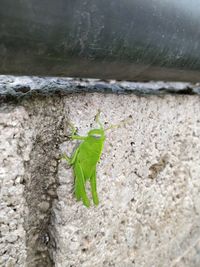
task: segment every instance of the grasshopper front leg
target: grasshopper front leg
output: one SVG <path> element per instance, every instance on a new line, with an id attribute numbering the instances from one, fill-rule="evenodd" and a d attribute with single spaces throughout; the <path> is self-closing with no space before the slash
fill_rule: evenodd
<path id="1" fill-rule="evenodd" d="M 72 135 L 69 137 L 73 140 L 84 140 L 87 138 L 85 136 L 73 135 Z"/>
<path id="2" fill-rule="evenodd" d="M 76 134 L 77 130 L 75 126 L 73 124 L 69 123 L 70 127 L 72 128 L 72 132 L 70 136 L 69 137 L 73 140 L 85 140 L 86 137 L 84 136 L 80 136 Z"/>

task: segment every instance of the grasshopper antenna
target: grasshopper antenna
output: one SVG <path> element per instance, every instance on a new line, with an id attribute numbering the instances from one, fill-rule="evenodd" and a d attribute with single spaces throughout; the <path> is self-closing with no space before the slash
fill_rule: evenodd
<path id="1" fill-rule="evenodd" d="M 119 128 L 120 127 L 123 125 L 124 125 L 129 122 L 131 118 L 129 117 L 130 118 L 126 119 L 123 120 L 119 123 L 115 125 L 112 125 L 105 129 L 105 131 L 115 128 Z"/>
<path id="2" fill-rule="evenodd" d="M 99 108 L 98 111 L 95 117 L 95 122 L 99 124 L 100 128 L 103 129 L 103 126 L 99 119 L 101 111 Z"/>

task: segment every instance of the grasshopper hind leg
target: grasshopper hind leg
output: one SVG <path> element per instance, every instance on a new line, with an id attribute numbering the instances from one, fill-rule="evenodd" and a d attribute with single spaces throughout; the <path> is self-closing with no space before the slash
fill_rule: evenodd
<path id="1" fill-rule="evenodd" d="M 77 163 L 74 165 L 75 181 L 75 195 L 77 199 L 78 200 L 82 199 L 83 203 L 86 207 L 88 207 L 90 206 L 90 202 L 87 196 L 85 188 L 85 181 L 82 169 L 79 163 Z"/>
<path id="2" fill-rule="evenodd" d="M 96 170 L 95 170 L 92 175 L 90 179 L 90 182 L 92 194 L 93 201 L 95 205 L 98 205 L 99 203 L 98 195 L 97 193 L 96 178 Z"/>

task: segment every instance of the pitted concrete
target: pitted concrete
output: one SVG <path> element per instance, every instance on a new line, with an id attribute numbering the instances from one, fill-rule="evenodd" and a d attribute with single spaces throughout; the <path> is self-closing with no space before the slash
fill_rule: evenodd
<path id="1" fill-rule="evenodd" d="M 0 211 L 0 229 L 1 233 L 0 248 L 0 266 L 4 266 L 8 267 L 15 266 L 25 266 L 26 252 L 26 235 L 24 227 L 24 220 L 27 215 L 25 198 L 23 197 L 24 187 L 24 182 L 23 178 L 25 173 L 24 162 L 29 159 L 29 156 L 31 148 L 31 141 L 28 142 L 29 138 L 32 134 L 32 131 L 26 132 L 23 128 L 24 123 L 28 118 L 26 110 L 21 106 L 17 107 L 5 105 L 0 106 L 0 167 L 0 174 L 1 190 L 0 194 L 1 198 Z"/>
<path id="2" fill-rule="evenodd" d="M 100 207 L 87 209 L 80 203 L 75 203 L 71 192 L 73 188 L 73 178 L 71 169 L 67 169 L 66 162 L 61 162 L 59 169 L 59 177 L 60 185 L 58 189 L 58 197 L 53 210 L 53 219 L 57 249 L 54 253 L 54 259 L 57 267 L 66 266 L 118 266 L 178 266 L 179 262 L 183 266 L 198 266 L 200 262 L 199 252 L 194 248 L 198 245 L 200 234 L 200 198 L 198 192 L 200 188 L 199 177 L 199 153 L 200 149 L 199 140 L 200 134 L 199 97 L 175 97 L 167 96 L 163 98 L 153 97 L 146 97 L 106 95 L 93 94 L 89 96 L 73 96 L 65 99 L 65 105 L 69 113 L 69 120 L 75 123 L 81 134 L 85 134 L 89 128 L 96 112 L 99 108 L 103 111 L 102 122 L 114 125 L 127 118 L 133 118 L 126 125 L 120 128 L 111 130 L 107 135 L 104 152 L 98 168 L 98 188 L 100 200 Z M 71 152 L 72 141 L 61 144 L 62 151 Z"/>

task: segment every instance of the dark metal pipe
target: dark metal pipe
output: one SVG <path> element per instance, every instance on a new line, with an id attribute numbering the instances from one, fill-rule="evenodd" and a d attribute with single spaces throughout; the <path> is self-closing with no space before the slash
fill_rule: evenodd
<path id="1" fill-rule="evenodd" d="M 0 74 L 34 75 L 88 77 L 123 80 L 136 80 L 140 81 L 149 80 L 200 81 L 200 4 L 199 0 L 98 0 L 22 0 L 18 1 L 12 0 L 0 0 Z"/>

